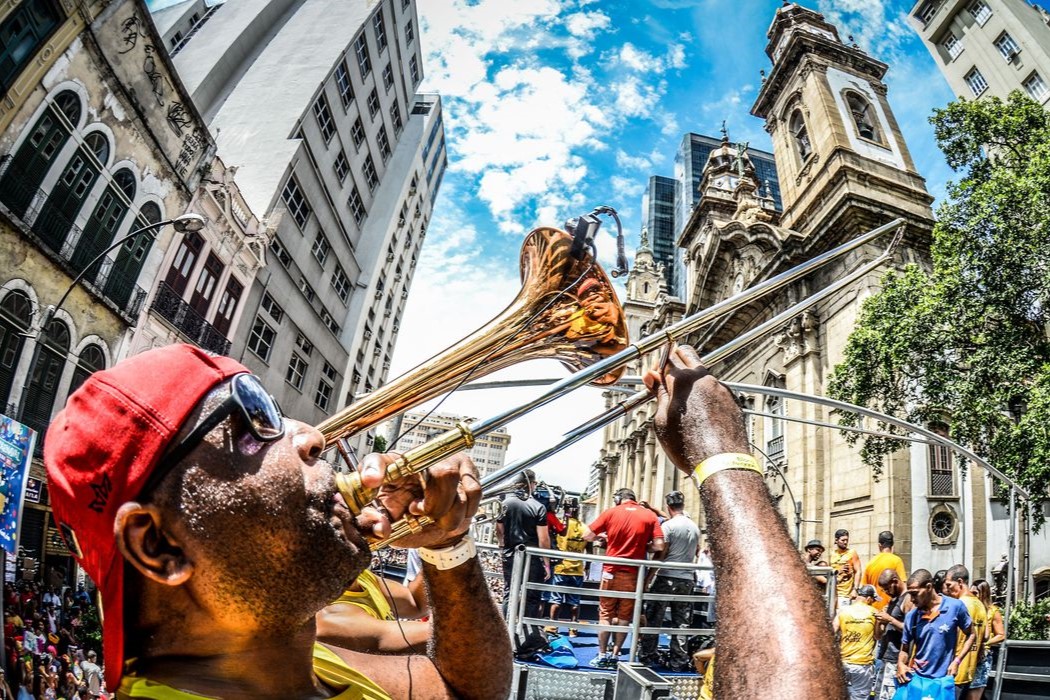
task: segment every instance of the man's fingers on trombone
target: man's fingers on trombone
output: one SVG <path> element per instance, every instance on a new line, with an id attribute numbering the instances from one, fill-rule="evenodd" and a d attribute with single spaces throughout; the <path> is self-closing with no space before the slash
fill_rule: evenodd
<path id="1" fill-rule="evenodd" d="M 386 453 L 371 453 L 365 456 L 360 465 L 359 472 L 362 484 L 367 488 L 377 489 L 383 485 L 386 468 L 397 459 L 401 456 L 398 452 L 388 452 Z"/>

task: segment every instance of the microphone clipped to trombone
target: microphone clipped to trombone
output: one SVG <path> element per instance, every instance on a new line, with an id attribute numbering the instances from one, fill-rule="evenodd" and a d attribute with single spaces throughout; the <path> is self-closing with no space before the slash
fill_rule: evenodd
<path id="1" fill-rule="evenodd" d="M 338 412 L 317 426 L 330 448 L 345 445 L 344 439 L 468 381 L 528 359 L 557 359 L 574 373 L 548 386 L 537 398 L 488 418 L 468 423 L 462 420 L 445 433 L 405 451 L 387 466 L 383 483 L 392 483 L 423 472 L 431 465 L 473 446 L 475 437 L 485 435 L 581 386 L 608 386 L 619 381 L 627 365 L 768 294 L 802 278 L 818 268 L 895 230 L 898 234 L 883 253 L 856 270 L 704 356 L 703 360 L 708 367 L 755 339 L 778 328 L 805 309 L 839 291 L 889 261 L 905 226 L 900 217 L 676 322 L 669 327 L 631 343 L 624 314 L 611 281 L 597 261 L 595 239 L 602 215 L 609 215 L 617 222 L 617 268 L 609 272 L 614 278 L 627 273 L 622 227 L 615 210 L 604 206 L 566 223 L 567 231 L 551 228 L 536 228 L 525 237 L 520 256 L 522 289 L 506 309 L 473 334 Z M 483 497 L 492 496 L 492 488 L 647 403 L 653 396 L 643 389 L 613 407 L 567 432 L 557 444 L 482 478 Z M 378 491 L 364 487 L 352 461 L 348 460 L 351 472 L 336 474 L 336 484 L 352 514 L 357 515 L 376 497 Z M 369 542 L 373 552 L 424 528 L 431 522 L 426 516 L 408 517 L 393 524 L 389 537 Z"/>

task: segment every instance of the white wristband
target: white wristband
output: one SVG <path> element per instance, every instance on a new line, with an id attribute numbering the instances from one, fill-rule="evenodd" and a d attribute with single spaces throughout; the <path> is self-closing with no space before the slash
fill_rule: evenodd
<path id="1" fill-rule="evenodd" d="M 421 547 L 417 550 L 422 560 L 434 566 L 439 570 L 446 570 L 454 568 L 476 557 L 476 549 L 474 540 L 470 535 L 466 535 L 456 544 L 448 547 L 436 549 Z"/>

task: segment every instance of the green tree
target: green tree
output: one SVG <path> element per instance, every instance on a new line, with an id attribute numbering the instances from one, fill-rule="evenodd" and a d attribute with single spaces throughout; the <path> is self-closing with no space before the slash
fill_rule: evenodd
<path id="1" fill-rule="evenodd" d="M 1050 485 L 1050 345 L 1048 341 L 1050 290 L 1050 113 L 1018 91 L 1004 101 L 996 98 L 954 102 L 931 117 L 939 144 L 961 181 L 950 183 L 933 232 L 929 267 L 911 265 L 887 275 L 882 290 L 864 302 L 858 325 L 848 340 L 844 360 L 833 372 L 828 393 L 834 397 L 923 424 L 939 421 L 949 424 L 952 438 L 970 448 L 1034 494 L 1046 496 Z M 884 456 L 904 445 L 894 439 L 864 438 L 862 456 L 878 473 Z M 841 423 L 856 426 L 860 417 L 848 414 Z"/>
<path id="2" fill-rule="evenodd" d="M 374 452 L 385 452 L 387 447 L 387 441 L 385 437 L 378 435 L 374 437 L 373 442 L 372 448 Z"/>

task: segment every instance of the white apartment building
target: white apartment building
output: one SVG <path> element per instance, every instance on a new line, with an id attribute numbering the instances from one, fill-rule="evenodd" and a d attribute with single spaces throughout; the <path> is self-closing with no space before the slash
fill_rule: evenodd
<path id="1" fill-rule="evenodd" d="M 438 96 L 416 94 L 423 73 L 418 22 L 414 0 L 243 0 L 222 4 L 190 0 L 153 13 L 181 78 L 215 137 L 218 155 L 237 172 L 237 182 L 248 205 L 271 223 L 280 214 L 265 266 L 248 292 L 242 322 L 233 334 L 231 353 L 263 378 L 287 414 L 314 424 L 361 393 L 371 391 L 384 383 L 417 259 L 446 162 L 441 106 Z"/>
<path id="2" fill-rule="evenodd" d="M 1045 105 L 1050 101 L 1050 15 L 1041 7 L 1022 0 L 919 0 L 909 14 L 909 22 L 918 33 L 956 95 L 970 99 L 989 95 L 1004 98 L 1012 91 L 1019 89 Z"/>
<path id="3" fill-rule="evenodd" d="M 408 412 L 403 415 L 399 429 L 403 434 L 392 449 L 403 451 L 422 444 L 454 427 L 457 422 L 472 419 L 452 414 L 435 413 L 428 416 L 423 412 Z M 467 452 L 475 463 L 482 478 L 500 469 L 505 465 L 506 453 L 512 438 L 505 428 L 500 428 L 485 435 L 477 436 L 473 447 Z M 390 422 L 385 429 L 390 430 Z M 390 435 L 389 440 L 397 436 Z M 395 426 L 397 421 L 391 421 Z"/>

